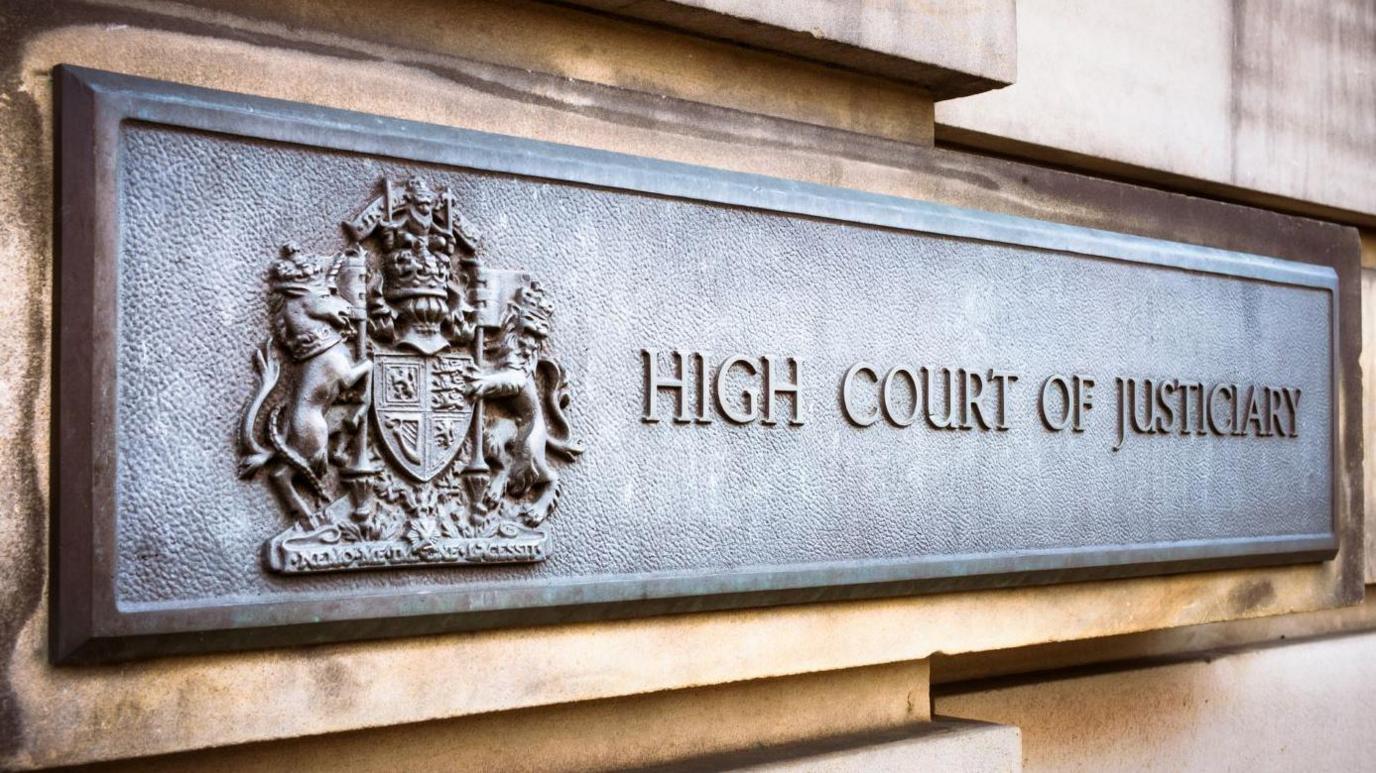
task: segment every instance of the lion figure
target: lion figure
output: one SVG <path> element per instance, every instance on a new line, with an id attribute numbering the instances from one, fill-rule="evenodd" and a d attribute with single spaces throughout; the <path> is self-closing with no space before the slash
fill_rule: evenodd
<path id="1" fill-rule="evenodd" d="M 543 356 L 550 330 L 552 306 L 538 283 L 532 281 L 518 289 L 505 311 L 499 330 L 493 370 L 473 375 L 469 382 L 470 397 L 484 400 L 490 411 L 483 452 L 493 474 L 484 497 L 483 508 L 497 507 L 504 498 L 517 502 L 517 515 L 530 526 L 538 525 L 550 514 L 558 497 L 558 474 L 548 461 L 550 452 L 570 461 L 583 452 L 581 445 L 568 441 L 568 427 L 563 411 L 570 399 L 566 376 L 556 362 Z"/>

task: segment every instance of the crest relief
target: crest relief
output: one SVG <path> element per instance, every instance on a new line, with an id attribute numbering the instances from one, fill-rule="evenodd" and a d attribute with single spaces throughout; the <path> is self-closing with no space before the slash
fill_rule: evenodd
<path id="1" fill-rule="evenodd" d="M 265 544 L 265 563 L 272 572 L 292 574 L 413 566 L 536 562 L 548 556 L 548 521 L 559 499 L 559 466 L 574 461 L 583 449 L 570 439 L 564 411 L 571 397 L 565 372 L 548 354 L 554 308 L 543 287 L 527 273 L 482 266 L 476 232 L 460 214 L 454 195 L 415 176 L 401 183 L 383 178 L 379 193 L 342 226 L 347 246 L 336 255 L 314 255 L 288 243 L 265 271 L 269 334 L 253 356 L 258 386 L 246 405 L 239 429 L 239 475 L 268 482 L 289 524 Z"/>

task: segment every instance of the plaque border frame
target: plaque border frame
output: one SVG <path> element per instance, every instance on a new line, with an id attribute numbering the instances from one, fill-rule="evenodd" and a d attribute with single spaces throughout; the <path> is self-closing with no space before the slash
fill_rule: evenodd
<path id="1" fill-rule="evenodd" d="M 100 662 L 169 654 L 244 649 L 809 602 L 878 597 L 1322 561 L 1337 554 L 1342 453 L 1338 276 L 1332 267 L 832 187 L 200 88 L 59 64 L 54 70 L 57 196 L 53 442 L 49 658 L 55 663 Z M 708 571 L 634 574 L 592 580 L 491 584 L 475 589 L 343 593 L 325 598 L 303 594 L 257 603 L 171 603 L 150 608 L 121 608 L 116 600 L 115 400 L 120 127 L 126 120 L 317 148 L 607 188 L 909 231 L 1023 246 L 1329 291 L 1330 302 L 1330 530 L 1313 534 L 1092 547 Z"/>

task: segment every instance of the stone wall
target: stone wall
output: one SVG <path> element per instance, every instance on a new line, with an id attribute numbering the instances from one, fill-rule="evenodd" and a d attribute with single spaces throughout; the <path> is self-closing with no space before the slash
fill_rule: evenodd
<path id="1" fill-rule="evenodd" d="M 1368 769 L 1376 721 L 1363 698 L 1376 688 L 1376 670 L 1370 655 L 1376 644 L 1376 633 L 1361 633 L 1231 651 L 1204 651 L 1153 662 L 1131 661 L 1117 665 L 1041 674 L 1035 679 L 967 683 L 936 694 L 933 701 L 936 713 L 1015 725 L 1023 731 L 1023 764 L 1028 771 L 1312 770 L 1318 772 Z"/>
<path id="2" fill-rule="evenodd" d="M 1017 3 L 1018 83 L 1005 89 L 942 103 L 937 112 L 937 136 L 947 141 L 1217 196 L 1340 219 L 1370 227 L 1376 224 L 1376 189 L 1370 183 L 1371 152 L 1376 134 L 1376 5 L 1356 0 L 1316 4 L 1299 0 L 1131 0 L 1106 4 L 1090 0 Z"/>
<path id="3" fill-rule="evenodd" d="M 1188 122 L 1165 123 L 1180 146 L 1140 143 L 1156 156 L 1121 154 L 1130 116 L 1086 135 L 1065 129 L 1062 113 L 1012 105 L 1016 120 L 935 108 L 936 75 L 954 66 L 930 48 L 928 66 L 898 73 L 835 65 L 836 48 L 808 60 L 808 49 L 774 51 L 671 26 L 659 16 L 626 21 L 603 7 L 597 13 L 542 3 L 421 0 L 378 3 L 102 1 L 10 4 L 0 12 L 7 47 L 0 55 L 0 167 L 0 267 L 10 285 L 0 304 L 12 334 L 0 338 L 0 458 L 0 577 L 0 766 L 22 768 L 157 755 L 165 767 L 317 764 L 369 768 L 407 759 L 417 766 L 446 767 L 461 753 L 464 764 L 522 769 L 576 769 L 665 762 L 695 753 L 725 752 L 828 735 L 907 726 L 930 719 L 928 657 L 984 652 L 983 660 L 935 660 L 931 677 L 986 678 L 1110 658 L 1173 655 L 1198 649 L 1202 634 L 1251 641 L 1368 626 L 1360 612 L 1321 611 L 1358 602 L 1362 594 L 1360 455 L 1343 471 L 1343 553 L 1327 564 L 717 613 L 156 660 L 117 666 L 53 668 L 46 653 L 52 275 L 52 66 L 68 63 L 210 87 L 871 191 L 1334 265 L 1344 285 L 1344 308 L 1357 308 L 1357 235 L 1344 222 L 1322 222 L 931 145 L 942 125 L 1234 185 L 1322 205 L 1323 211 L 1376 211 L 1351 184 L 1291 173 L 1272 182 L 1216 175 Z M 1022 697 L 977 702 L 978 689 L 938 699 L 937 708 L 984 719 L 1023 722 Z M 1001 47 L 987 61 L 960 65 L 992 81 L 1011 76 Z M 1358 169 L 1371 159 L 1319 137 L 1330 164 Z M 1292 651 L 1291 668 L 1309 653 L 1355 658 L 1363 637 L 1340 646 Z M 1130 717 L 1140 696 L 1130 689 L 1102 711 Z M 1029 764 L 1047 760 L 1029 749 L 1052 735 L 1038 724 L 1026 742 Z M 1021 85 L 1042 65 L 1028 52 L 1016 70 Z M 1346 413 L 1344 430 L 1356 443 L 1362 416 Z M 1342 389 L 1361 390 L 1353 367 Z M 1303 159 L 1282 153 L 1281 172 Z"/>

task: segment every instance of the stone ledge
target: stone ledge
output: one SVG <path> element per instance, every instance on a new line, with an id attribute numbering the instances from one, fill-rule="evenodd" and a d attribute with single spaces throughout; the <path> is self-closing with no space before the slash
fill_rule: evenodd
<path id="1" fill-rule="evenodd" d="M 657 773 L 696 773 L 700 771 L 746 771 L 782 773 L 786 771 L 808 771 L 812 773 L 835 773 L 925 770 L 996 771 L 1020 771 L 1022 767 L 1021 731 L 1016 727 L 960 719 L 940 718 L 931 722 L 895 729 L 816 740 L 729 754 L 709 756 L 668 765 L 640 769 Z"/>
<path id="2" fill-rule="evenodd" d="M 698 34 L 905 81 L 921 88 L 938 100 L 972 95 L 1009 85 L 1016 80 L 1016 28 L 1014 0 L 966 3 L 955 0 L 898 0 L 865 6 L 832 0 L 798 0 L 786 3 L 764 3 L 751 0 L 570 0 L 566 3 L 660 24 Z"/>

